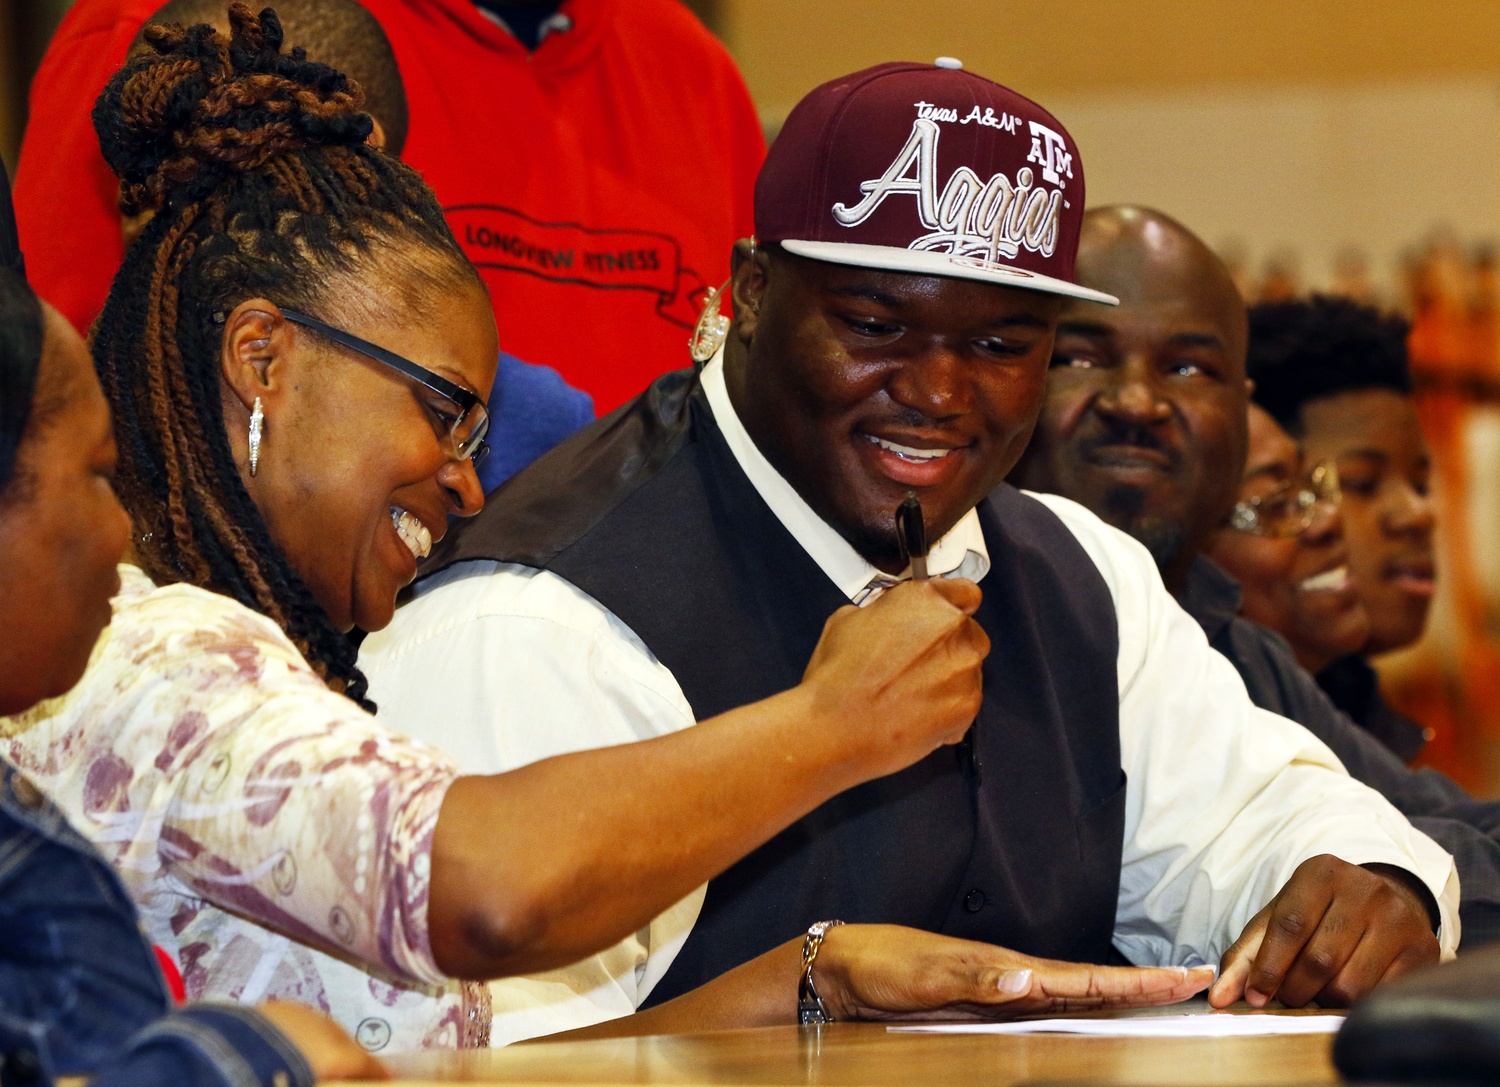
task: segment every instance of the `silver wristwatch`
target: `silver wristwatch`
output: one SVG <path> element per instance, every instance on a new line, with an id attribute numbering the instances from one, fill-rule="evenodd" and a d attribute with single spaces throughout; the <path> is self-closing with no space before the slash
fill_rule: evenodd
<path id="1" fill-rule="evenodd" d="M 813 924 L 807 931 L 802 952 L 802 971 L 798 995 L 798 1022 L 802 1025 L 819 1025 L 834 1021 L 817 991 L 813 979 L 813 967 L 826 934 L 830 929 L 845 924 L 840 920 L 825 920 Z"/>

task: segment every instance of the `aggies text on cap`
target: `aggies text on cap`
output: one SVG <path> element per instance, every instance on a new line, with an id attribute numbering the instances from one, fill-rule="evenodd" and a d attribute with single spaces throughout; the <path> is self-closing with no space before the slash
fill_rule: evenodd
<path id="1" fill-rule="evenodd" d="M 1084 207 L 1084 178 L 1075 143 L 1058 121 L 1034 102 L 974 73 L 963 71 L 955 59 L 943 57 L 934 65 L 890 62 L 826 83 L 809 93 L 790 113 L 760 172 L 755 193 L 756 237 L 802 257 L 914 274 L 955 276 L 1111 304 L 1118 299 L 1075 284 L 1074 267 Z"/>

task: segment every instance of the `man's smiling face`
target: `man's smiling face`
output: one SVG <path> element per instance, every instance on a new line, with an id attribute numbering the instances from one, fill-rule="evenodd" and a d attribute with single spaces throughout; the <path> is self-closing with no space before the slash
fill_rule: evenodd
<path id="1" fill-rule="evenodd" d="M 910 490 L 922 503 L 930 540 L 939 538 L 1002 481 L 1028 441 L 1041 400 L 1060 302 L 1055 296 L 958 278 L 912 275 L 802 259 L 773 248 L 738 259 L 734 278 L 736 319 L 726 351 L 726 381 L 735 409 L 758 448 L 818 514 L 875 566 L 896 573 L 903 565 L 894 531 L 894 511 Z"/>
<path id="2" fill-rule="evenodd" d="M 1117 309 L 1074 302 L 1061 315 L 1041 422 L 1016 478 L 1025 487 L 1070 497 L 1146 544 L 1170 581 L 1227 515 L 1235 500 L 1246 449 L 1245 309 L 1221 263 L 1195 238 L 1166 217 L 1138 209 L 1101 209 L 1086 216 L 1078 267 L 1079 282 L 1120 296 Z"/>

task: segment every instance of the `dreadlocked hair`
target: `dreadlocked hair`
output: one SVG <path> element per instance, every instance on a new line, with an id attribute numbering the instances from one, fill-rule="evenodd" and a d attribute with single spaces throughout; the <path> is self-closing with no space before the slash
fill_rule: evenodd
<path id="1" fill-rule="evenodd" d="M 273 538 L 239 473 L 226 434 L 221 399 L 220 357 L 226 313 L 255 296 L 321 316 L 338 303 L 332 292 L 361 271 L 399 282 L 404 304 L 479 278 L 456 244 L 433 194 L 414 171 L 365 142 L 372 128 L 358 86 L 329 66 L 309 61 L 301 48 L 283 53 L 281 24 L 269 7 L 256 17 L 243 2 L 231 5 L 229 39 L 207 25 L 150 27 L 145 50 L 110 80 L 92 115 L 104 156 L 122 182 L 122 211 L 156 213 L 127 254 L 95 329 L 91 346 L 114 415 L 119 449 L 116 488 L 135 525 L 137 559 L 156 584 L 189 583 L 230 597 L 276 621 L 327 684 L 372 711 L 352 640 L 334 626 Z"/>

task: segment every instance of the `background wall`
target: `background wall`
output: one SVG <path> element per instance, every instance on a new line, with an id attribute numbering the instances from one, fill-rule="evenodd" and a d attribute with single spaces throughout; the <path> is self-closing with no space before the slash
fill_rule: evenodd
<path id="1" fill-rule="evenodd" d="M 724 36 L 745 70 L 754 94 L 768 112 L 784 114 L 810 84 L 866 64 L 903 57 L 926 59 L 941 53 L 963 56 L 974 67 L 1028 93 L 1190 90 L 1222 83 L 1274 84 L 1290 82 L 1348 83 L 1425 76 L 1435 72 L 1498 72 L 1493 36 L 1500 27 L 1500 8 L 1490 0 L 1250 0 L 1056 0 L 1030 5 L 1007 0 L 941 0 L 921 7 L 899 0 L 722 0 Z"/>

